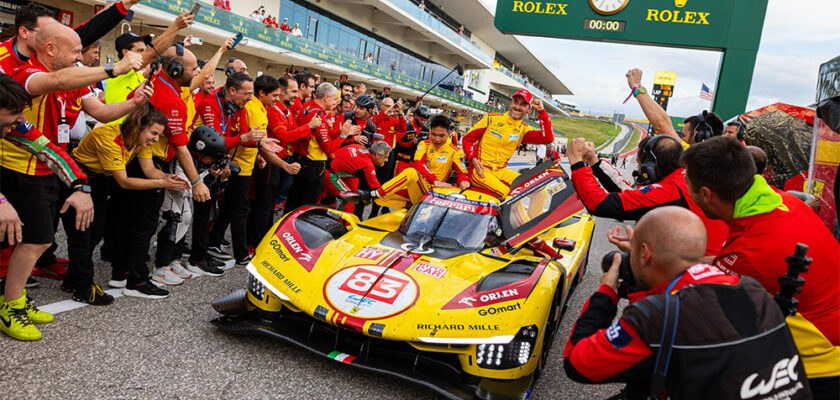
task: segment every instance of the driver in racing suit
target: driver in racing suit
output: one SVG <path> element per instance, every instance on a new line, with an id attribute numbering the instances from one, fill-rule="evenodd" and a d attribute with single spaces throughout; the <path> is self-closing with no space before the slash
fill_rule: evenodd
<path id="1" fill-rule="evenodd" d="M 505 167 L 519 145 L 523 143 L 530 144 L 545 144 L 552 143 L 554 138 L 549 117 L 540 100 L 535 100 L 530 92 L 524 89 L 514 93 L 509 111 L 505 114 L 489 113 L 470 129 L 463 139 L 463 149 L 470 161 L 469 176 L 471 185 L 502 199 L 509 193 L 511 183 L 520 174 Z M 533 130 L 522 120 L 530 110 L 532 106 L 537 111 L 541 127 L 541 130 Z"/>
<path id="2" fill-rule="evenodd" d="M 403 208 L 408 205 L 417 203 L 432 187 L 443 188 L 449 188 L 454 187 L 447 182 L 454 170 L 456 175 L 459 189 L 465 190 L 470 187 L 469 180 L 462 162 L 462 151 L 449 141 L 449 130 L 451 123 L 448 117 L 437 115 L 430 119 L 430 131 L 429 140 L 420 143 L 414 157 L 414 162 L 412 167 L 404 169 L 401 173 L 384 184 L 382 188 L 382 197 L 374 201 L 381 206 L 392 208 Z"/>

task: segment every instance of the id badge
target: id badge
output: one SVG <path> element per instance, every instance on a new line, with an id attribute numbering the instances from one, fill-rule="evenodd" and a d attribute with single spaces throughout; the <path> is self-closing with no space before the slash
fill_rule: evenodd
<path id="1" fill-rule="evenodd" d="M 70 142 L 70 128 L 69 124 L 65 123 L 60 123 L 57 128 L 57 139 L 59 144 L 65 144 Z"/>

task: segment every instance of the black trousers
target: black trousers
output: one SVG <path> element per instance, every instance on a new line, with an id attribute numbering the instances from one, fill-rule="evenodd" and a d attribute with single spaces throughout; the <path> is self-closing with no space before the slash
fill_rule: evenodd
<path id="1" fill-rule="evenodd" d="M 249 212 L 249 196 L 251 181 L 251 176 L 246 176 L 232 175 L 228 180 L 227 187 L 225 191 L 224 198 L 221 203 L 218 217 L 214 223 L 210 233 L 209 245 L 214 247 L 220 245 L 228 226 L 231 228 L 231 239 L 234 255 L 237 260 L 245 259 L 249 254 L 246 242 L 247 228 L 246 222 Z"/>
<path id="2" fill-rule="evenodd" d="M 93 261 L 93 253 L 103 236 L 108 219 L 108 197 L 117 185 L 113 178 L 109 176 L 87 172 L 89 183 L 91 187 L 91 196 L 94 208 L 94 220 L 86 231 L 79 231 L 75 229 L 75 209 L 70 208 L 65 214 L 61 216 L 63 226 L 67 237 L 69 259 L 68 270 L 64 280 L 64 286 L 76 290 L 87 288 L 93 284 L 94 270 Z M 62 184 L 60 194 L 62 202 L 73 192 Z"/>
<path id="3" fill-rule="evenodd" d="M 266 164 L 265 168 L 260 169 L 255 167 L 253 174 L 254 198 L 251 203 L 250 211 L 247 222 L 247 245 L 256 247 L 269 230 L 273 224 L 274 206 L 275 200 L 279 192 L 281 183 L 286 172 L 279 167 L 270 164 Z"/>
<path id="4" fill-rule="evenodd" d="M 117 211 L 121 218 L 115 222 L 121 234 L 117 237 L 113 244 L 113 279 L 127 279 L 128 285 L 142 284 L 148 280 L 149 270 L 146 261 L 149 252 L 150 242 L 157 229 L 160 209 L 164 198 L 164 189 L 136 190 L 130 190 L 119 188 L 111 198 L 111 204 L 119 208 Z M 129 177 L 146 178 L 140 167 L 139 163 L 136 159 L 127 165 L 126 172 Z M 155 160 L 162 170 L 166 170 L 166 163 Z"/>
<path id="5" fill-rule="evenodd" d="M 209 243 L 211 220 L 212 215 L 216 206 L 216 201 L 214 197 L 209 200 L 204 202 L 198 202 L 193 199 L 193 215 L 191 249 L 189 260 L 195 262 L 207 261 L 207 250 Z"/>
<path id="6" fill-rule="evenodd" d="M 287 200 L 284 212 L 288 213 L 304 205 L 313 205 L 317 204 L 323 188 L 323 183 L 326 164 L 326 161 L 315 161 L 305 157 L 297 156 L 294 160 L 302 165 L 300 172 L 294 176 Z"/>

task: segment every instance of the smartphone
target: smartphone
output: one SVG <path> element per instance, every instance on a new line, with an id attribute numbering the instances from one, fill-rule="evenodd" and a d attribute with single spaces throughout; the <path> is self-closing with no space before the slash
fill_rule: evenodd
<path id="1" fill-rule="evenodd" d="M 233 43 L 229 50 L 231 50 L 235 48 L 242 40 L 243 39 L 243 35 L 241 32 L 236 35 Z"/>
<path id="2" fill-rule="evenodd" d="M 201 3 L 197 1 L 195 1 L 190 11 L 189 10 L 189 14 L 195 16 L 198 12 L 201 7 Z"/>
<path id="3" fill-rule="evenodd" d="M 190 44 L 193 45 L 202 45 L 203 43 L 203 39 L 198 37 L 192 37 L 190 40 Z"/>

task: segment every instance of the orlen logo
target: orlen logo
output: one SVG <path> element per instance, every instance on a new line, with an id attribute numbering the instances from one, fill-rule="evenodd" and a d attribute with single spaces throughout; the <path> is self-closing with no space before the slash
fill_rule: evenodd
<path id="1" fill-rule="evenodd" d="M 297 241 L 289 232 L 284 232 L 282 236 L 290 248 L 294 251 L 296 258 L 302 261 L 310 261 L 312 257 L 309 253 L 303 253 L 303 249 L 301 245 Z"/>
<path id="2" fill-rule="evenodd" d="M 300 245 L 292 235 L 288 232 L 284 232 L 282 236 L 283 238 L 295 253 L 299 253 L 303 251 L 302 247 Z"/>
<path id="3" fill-rule="evenodd" d="M 530 180 L 520 187 L 516 189 L 512 195 L 514 194 L 518 194 L 527 189 L 531 186 L 538 182 L 550 174 L 550 172 L 549 171 L 545 171 Z"/>
<path id="4" fill-rule="evenodd" d="M 516 296 L 519 294 L 517 289 L 510 289 L 508 290 L 502 290 L 494 292 L 487 294 L 482 294 L 479 298 L 481 302 L 486 303 L 494 300 L 498 300 L 503 299 L 509 297 Z"/>
<path id="5" fill-rule="evenodd" d="M 771 375 L 767 381 L 763 380 L 754 385 L 755 380 L 759 377 L 759 373 L 753 373 L 745 379 L 741 386 L 740 394 L 742 399 L 748 399 L 760 395 L 765 395 L 769 393 L 773 390 L 789 384 L 793 381 L 798 381 L 798 375 L 796 371 L 799 356 L 796 355 L 790 358 L 785 358 L 777 362 L 773 368 Z"/>

